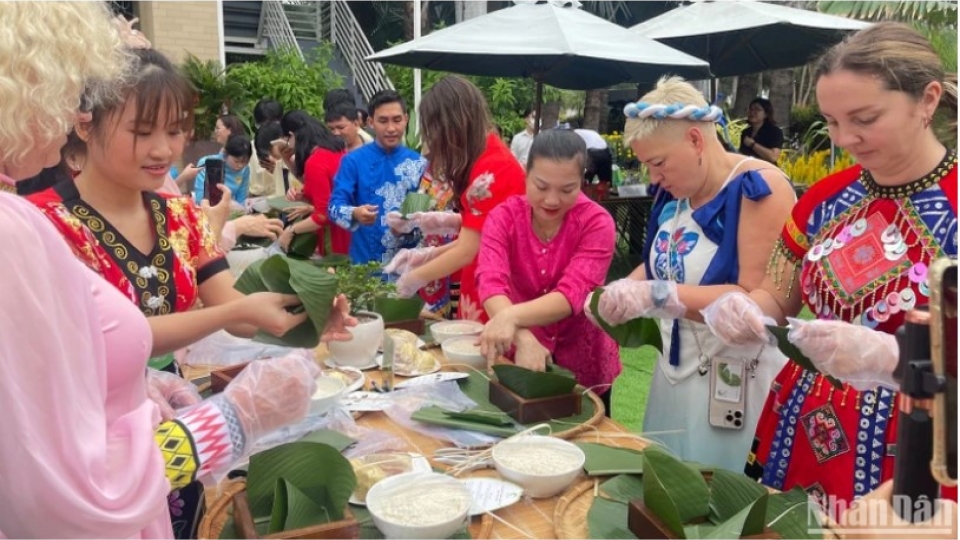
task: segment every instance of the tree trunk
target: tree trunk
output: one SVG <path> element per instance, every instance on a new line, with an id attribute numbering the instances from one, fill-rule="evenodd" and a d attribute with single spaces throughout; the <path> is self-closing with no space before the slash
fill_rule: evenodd
<path id="1" fill-rule="evenodd" d="M 590 90 L 585 92 L 584 110 L 583 114 L 582 125 L 583 129 L 589 129 L 601 132 L 603 121 L 607 115 L 607 101 L 608 91 L 604 89 Z"/>
<path id="2" fill-rule="evenodd" d="M 547 101 L 542 104 L 541 119 L 540 129 L 542 130 L 555 128 L 558 123 L 561 104 L 559 101 L 554 100 L 552 101 Z"/>
<path id="3" fill-rule="evenodd" d="M 487 3 L 483 1 L 470 0 L 472 1 L 466 1 L 460 2 L 463 6 L 463 12 L 462 14 L 463 20 L 468 20 L 487 13 Z"/>
<path id="4" fill-rule="evenodd" d="M 731 119 L 741 118 L 745 118 L 750 102 L 759 95 L 759 74 L 755 74 L 740 75 L 738 78 L 735 101 L 731 113 Z"/>
<path id="5" fill-rule="evenodd" d="M 414 39 L 414 16 L 413 18 L 414 3 L 410 1 L 403 1 L 403 25 L 404 41 L 410 41 Z"/>
<path id="6" fill-rule="evenodd" d="M 778 126 L 785 130 L 785 135 L 788 135 L 787 131 L 790 124 L 790 116 L 791 106 L 793 102 L 794 88 L 794 68 L 783 69 L 767 72 L 767 79 L 769 82 L 769 99 L 774 110 L 774 119 Z"/>

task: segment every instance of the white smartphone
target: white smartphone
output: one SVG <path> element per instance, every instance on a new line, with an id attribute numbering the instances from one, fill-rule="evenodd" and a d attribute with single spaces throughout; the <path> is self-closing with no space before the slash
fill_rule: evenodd
<path id="1" fill-rule="evenodd" d="M 714 427 L 726 429 L 742 429 L 745 423 L 746 385 L 745 361 L 741 359 L 722 357 L 713 357 L 711 365 L 710 382 L 709 422 Z"/>

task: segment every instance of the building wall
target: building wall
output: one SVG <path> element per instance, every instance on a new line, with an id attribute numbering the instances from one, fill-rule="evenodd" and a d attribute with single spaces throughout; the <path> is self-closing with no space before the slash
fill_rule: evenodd
<path id="1" fill-rule="evenodd" d="M 140 20 L 139 28 L 152 43 L 155 48 L 166 54 L 176 63 L 180 63 L 191 53 L 203 61 L 210 60 L 221 60 L 220 18 L 218 12 L 220 2 L 208 0 L 204 1 L 137 1 L 137 14 Z"/>

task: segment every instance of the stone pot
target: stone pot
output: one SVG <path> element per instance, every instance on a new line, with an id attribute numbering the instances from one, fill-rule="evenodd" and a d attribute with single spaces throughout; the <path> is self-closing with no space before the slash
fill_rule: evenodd
<path id="1" fill-rule="evenodd" d="M 366 368 L 375 366 L 375 358 L 381 343 L 384 330 L 384 323 L 382 317 L 377 313 L 362 311 L 355 314 L 359 322 L 357 326 L 347 328 L 354 337 L 348 341 L 332 341 L 327 344 L 333 362 L 340 366 L 359 368 Z"/>

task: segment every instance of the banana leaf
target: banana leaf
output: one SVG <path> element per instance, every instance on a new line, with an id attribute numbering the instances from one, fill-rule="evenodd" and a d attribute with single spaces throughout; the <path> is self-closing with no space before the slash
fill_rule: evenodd
<path id="1" fill-rule="evenodd" d="M 308 233 L 303 233 L 295 234 L 291 242 L 287 253 L 289 257 L 303 260 L 308 259 L 316 253 L 319 241 L 318 235 L 313 231 Z"/>
<path id="2" fill-rule="evenodd" d="M 609 324 L 600 317 L 598 307 L 600 297 L 604 291 L 602 287 L 597 287 L 594 291 L 589 308 L 594 318 L 602 329 L 616 341 L 621 347 L 638 348 L 647 345 L 654 347 L 658 352 L 663 353 L 663 344 L 658 320 L 649 318 L 638 318 L 619 325 L 613 326 Z"/>
<path id="3" fill-rule="evenodd" d="M 416 212 L 426 212 L 432 210 L 436 204 L 434 200 L 429 194 L 423 193 L 409 193 L 406 197 L 401 205 L 400 212 L 404 218 Z"/>
<path id="4" fill-rule="evenodd" d="M 579 442 L 575 444 L 582 449 L 586 457 L 584 468 L 589 476 L 605 476 L 621 474 L 643 474 L 643 455 L 640 451 L 624 448 L 619 448 L 597 443 Z"/>
<path id="5" fill-rule="evenodd" d="M 458 412 L 452 411 L 443 411 L 443 414 L 451 418 L 476 422 L 498 426 L 510 426 L 514 425 L 514 421 L 510 416 L 503 412 L 495 411 L 487 411 L 480 409 L 470 409 Z"/>
<path id="6" fill-rule="evenodd" d="M 807 493 L 800 486 L 789 491 L 771 495 L 768 501 L 765 521 L 770 529 L 779 534 L 781 538 L 809 539 L 822 537 L 821 533 L 815 531 L 821 527 L 818 514 L 812 510 Z M 816 520 L 808 523 L 808 519 Z"/>
<path id="7" fill-rule="evenodd" d="M 301 201 L 288 201 L 284 195 L 276 195 L 278 196 L 271 197 L 267 199 L 267 204 L 273 209 L 280 212 L 283 212 L 290 209 L 306 206 L 308 204 Z"/>
<path id="8" fill-rule="evenodd" d="M 633 539 L 638 538 L 629 530 L 628 521 L 628 508 L 627 504 L 617 501 L 596 497 L 593 501 L 587 515 L 587 523 L 590 538 L 613 539 Z"/>
<path id="9" fill-rule="evenodd" d="M 411 298 L 401 298 L 379 297 L 374 300 L 374 306 L 373 311 L 381 315 L 385 324 L 402 321 L 417 319 L 426 303 L 418 295 Z"/>
<path id="10" fill-rule="evenodd" d="M 621 474 L 610 479 L 600 485 L 601 491 L 613 500 L 627 504 L 632 500 L 643 499 L 643 479 L 641 475 L 625 474 Z"/>
<path id="11" fill-rule="evenodd" d="M 501 384 L 518 395 L 526 399 L 536 399 L 556 396 L 571 393 L 576 385 L 576 380 L 558 373 L 544 372 L 538 372 L 510 364 L 493 365 L 493 370 Z"/>
<path id="12" fill-rule="evenodd" d="M 347 502 L 357 485 L 355 474 L 348 460 L 334 448 L 326 444 L 307 442 L 293 442 L 253 455 L 250 459 L 247 481 L 247 492 L 250 509 L 255 521 L 261 521 L 265 518 L 273 519 L 278 481 L 282 480 L 293 486 L 311 501 L 324 509 L 323 523 L 342 519 Z M 287 490 L 287 515 L 288 519 L 291 500 Z M 299 507 L 302 503 L 295 496 L 293 501 Z"/>
<path id="13" fill-rule="evenodd" d="M 338 290 L 336 277 L 325 270 L 305 261 L 301 261 L 281 255 L 275 255 L 265 260 L 255 262 L 248 267 L 234 285 L 236 289 L 245 294 L 266 291 L 297 295 L 308 315 L 308 320 L 294 328 L 281 337 L 277 337 L 262 331 L 258 332 L 253 339 L 258 342 L 298 348 L 316 348 L 329 316 L 330 308 Z"/>
<path id="14" fill-rule="evenodd" d="M 731 519 L 740 511 L 761 497 L 769 493 L 765 487 L 744 475 L 721 469 L 715 469 L 712 475 L 710 484 L 711 492 L 710 504 L 711 520 L 718 523 Z"/>
<path id="15" fill-rule="evenodd" d="M 273 507 L 268 530 L 268 534 L 276 533 L 331 522 L 327 510 L 332 504 L 327 493 L 318 498 L 321 502 L 313 500 L 285 478 L 278 478 L 276 482 Z"/>
<path id="16" fill-rule="evenodd" d="M 344 254 L 333 253 L 323 256 L 322 258 L 313 261 L 314 265 L 324 268 L 335 268 L 345 266 L 349 266 L 351 263 L 349 256 Z"/>
<path id="17" fill-rule="evenodd" d="M 322 443 L 330 446 L 341 452 L 355 443 L 356 440 L 337 431 L 329 429 L 319 429 L 304 436 L 297 441 L 301 442 Z"/>
<path id="18" fill-rule="evenodd" d="M 761 534 L 764 529 L 766 512 L 769 495 L 765 493 L 761 497 L 750 503 L 729 519 L 717 525 L 718 526 L 702 538 L 714 539 L 737 538 Z"/>
<path id="19" fill-rule="evenodd" d="M 710 490 L 700 471 L 670 455 L 655 446 L 644 450 L 644 499 L 646 506 L 660 518 L 673 534 L 685 538 L 683 525 L 697 519 L 707 517 L 709 513 Z"/>
<path id="20" fill-rule="evenodd" d="M 767 325 L 766 328 L 775 336 L 779 350 L 787 357 L 808 371 L 815 373 L 820 373 L 811 360 L 803 354 L 797 346 L 790 342 L 788 338 L 789 328 L 772 325 Z M 843 385 L 841 381 L 832 376 L 824 374 L 824 376 L 833 387 L 839 390 Z"/>

